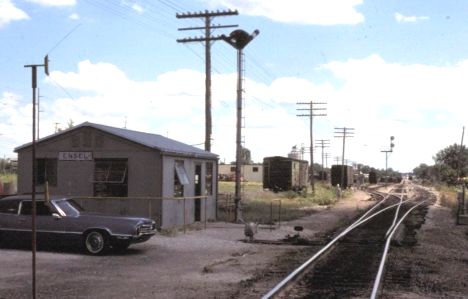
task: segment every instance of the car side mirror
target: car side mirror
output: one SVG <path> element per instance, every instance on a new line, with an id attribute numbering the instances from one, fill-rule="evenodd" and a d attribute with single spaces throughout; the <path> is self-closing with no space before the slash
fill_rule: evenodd
<path id="1" fill-rule="evenodd" d="M 58 213 L 52 213 L 52 217 L 56 220 L 62 219 L 62 215 L 61 217 Z"/>

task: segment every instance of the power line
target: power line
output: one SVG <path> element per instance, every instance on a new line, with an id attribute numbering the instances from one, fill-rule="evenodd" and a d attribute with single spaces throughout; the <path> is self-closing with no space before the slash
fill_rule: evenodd
<path id="1" fill-rule="evenodd" d="M 205 151 L 211 151 L 212 118 L 211 111 L 211 45 L 213 41 L 221 40 L 223 36 L 212 36 L 212 30 L 216 29 L 237 27 L 239 25 L 213 25 L 212 20 L 216 17 L 238 15 L 238 11 L 226 10 L 228 11 L 209 11 L 205 10 L 204 12 L 182 13 L 177 13 L 175 18 L 182 19 L 202 18 L 204 21 L 204 26 L 200 27 L 190 27 L 178 28 L 179 31 L 204 30 L 204 36 L 200 37 L 193 37 L 177 39 L 177 42 L 181 43 L 204 42 L 205 48 L 205 122 Z"/>

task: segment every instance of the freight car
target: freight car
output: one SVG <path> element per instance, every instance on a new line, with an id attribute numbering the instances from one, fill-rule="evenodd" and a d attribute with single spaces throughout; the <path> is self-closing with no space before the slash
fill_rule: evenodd
<path id="1" fill-rule="evenodd" d="M 343 165 L 345 166 L 339 165 L 332 165 L 331 170 L 331 182 L 332 186 L 335 186 L 339 184 L 341 188 L 347 188 L 353 185 L 353 174 L 354 172 L 352 167 L 351 166 Z M 342 171 L 344 168 L 344 174 L 343 183 L 342 180 Z"/>
<path id="2" fill-rule="evenodd" d="M 377 184 L 378 180 L 377 177 L 377 173 L 374 171 L 370 171 L 369 174 L 369 184 Z"/>
<path id="3" fill-rule="evenodd" d="M 308 175 L 308 162 L 303 160 L 296 159 L 277 156 L 272 157 L 265 157 L 263 161 L 263 188 L 273 190 L 274 192 L 292 190 L 297 191 L 302 190 L 307 187 Z"/>

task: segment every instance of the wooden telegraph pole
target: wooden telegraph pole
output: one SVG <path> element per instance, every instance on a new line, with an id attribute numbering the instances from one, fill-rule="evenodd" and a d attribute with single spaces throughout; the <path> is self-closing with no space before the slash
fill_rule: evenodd
<path id="1" fill-rule="evenodd" d="M 177 39 L 177 42 L 181 43 L 198 42 L 204 42 L 205 48 L 205 71 L 206 75 L 205 82 L 205 151 L 211 151 L 212 118 L 211 111 L 211 46 L 212 42 L 223 39 L 221 36 L 212 36 L 212 30 L 215 29 L 236 27 L 239 25 L 211 25 L 213 18 L 221 16 L 227 16 L 238 15 L 238 10 L 218 11 L 209 11 L 205 10 L 204 12 L 186 13 L 176 14 L 176 18 L 180 19 L 187 18 L 201 18 L 205 24 L 201 27 L 193 27 L 179 28 L 178 31 L 200 30 L 204 30 L 206 36 L 202 37 L 196 37 Z"/>
<path id="2" fill-rule="evenodd" d="M 300 114 L 296 116 L 301 117 L 309 117 L 310 121 L 310 182 L 313 195 L 315 192 L 314 177 L 314 173 L 313 169 L 314 161 L 313 148 L 314 150 L 313 141 L 313 117 L 316 116 L 326 116 L 326 114 L 314 114 L 314 111 L 319 110 L 326 110 L 326 108 L 315 108 L 314 105 L 320 105 L 325 104 L 327 103 L 319 102 L 315 102 L 312 101 L 308 102 L 301 102 L 296 104 L 301 105 L 307 105 L 310 107 L 308 108 L 299 108 L 295 110 L 302 111 L 308 111 L 308 113 L 306 114 Z"/>

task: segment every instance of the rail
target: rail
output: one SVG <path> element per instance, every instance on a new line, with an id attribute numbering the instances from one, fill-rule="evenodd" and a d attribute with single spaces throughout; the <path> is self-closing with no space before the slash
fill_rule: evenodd
<path id="1" fill-rule="evenodd" d="M 380 290 L 380 284 L 383 273 L 384 268 L 391 240 L 394 234 L 399 226 L 408 215 L 416 208 L 424 203 L 428 202 L 426 201 L 422 201 L 409 209 L 400 219 L 397 224 L 393 226 L 393 228 L 391 232 L 388 236 L 386 242 L 383 255 L 382 256 L 378 271 L 376 278 L 374 282 L 373 288 L 370 299 L 375 299 L 379 290 Z"/>
<path id="2" fill-rule="evenodd" d="M 310 258 L 287 276 L 266 294 L 261 299 L 267 299 L 272 298 L 277 295 L 300 274 L 327 251 L 337 242 L 357 227 L 367 222 L 382 213 L 390 209 L 397 207 L 397 211 L 399 211 L 401 205 L 411 202 L 411 199 L 404 200 L 402 195 L 398 196 L 391 193 L 384 195 L 380 193 L 372 193 L 376 195 L 384 198 L 370 209 L 357 220 L 350 225 L 337 236 L 323 247 Z M 386 201 L 391 196 L 395 196 L 401 200 L 397 203 L 391 205 L 372 214 L 371 213 Z M 393 236 L 396 227 L 404 220 L 399 221 L 397 225 L 395 225 L 395 218 L 392 227 L 395 229 L 389 234 Z M 411 208 L 411 211 L 422 203 L 422 202 Z M 404 215 L 410 214 L 408 212 Z"/>

